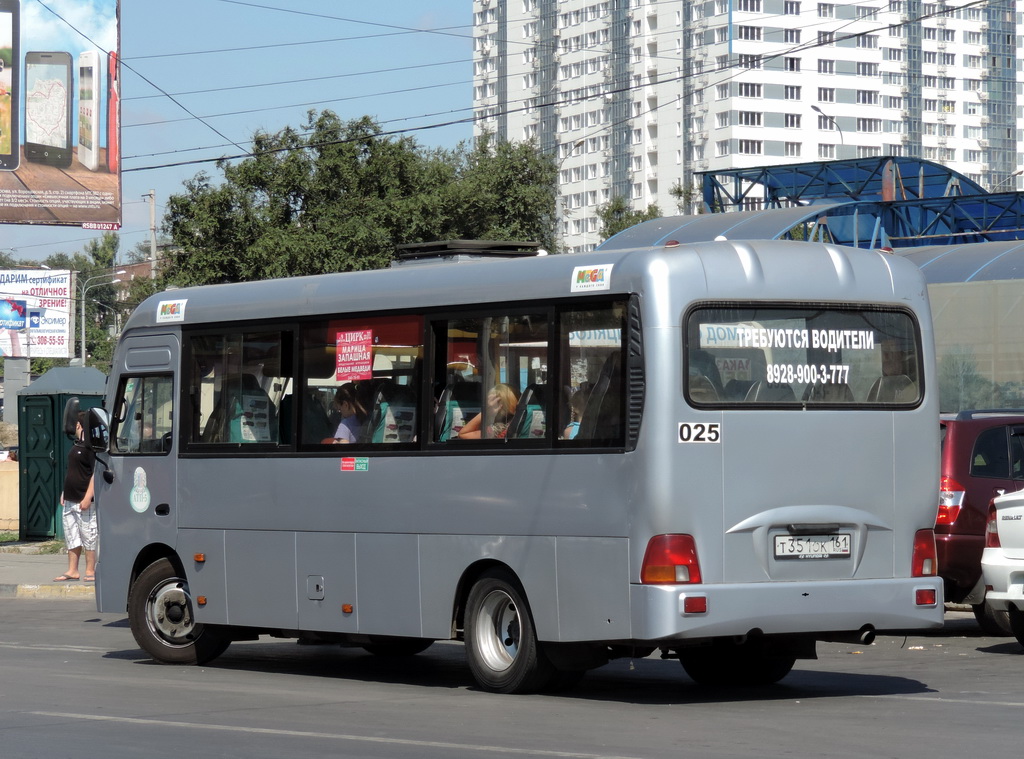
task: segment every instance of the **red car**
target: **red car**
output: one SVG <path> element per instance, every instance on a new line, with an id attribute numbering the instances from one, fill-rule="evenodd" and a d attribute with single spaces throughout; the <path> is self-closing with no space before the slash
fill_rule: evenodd
<path id="1" fill-rule="evenodd" d="M 971 410 L 941 417 L 941 456 L 939 505 L 935 532 L 938 560 L 938 575 L 944 579 L 946 603 L 971 604 L 980 625 L 988 634 L 1008 634 L 1008 624 L 1003 615 L 994 613 L 985 603 L 981 564 L 989 502 L 996 496 L 1024 488 L 1024 410 Z"/>

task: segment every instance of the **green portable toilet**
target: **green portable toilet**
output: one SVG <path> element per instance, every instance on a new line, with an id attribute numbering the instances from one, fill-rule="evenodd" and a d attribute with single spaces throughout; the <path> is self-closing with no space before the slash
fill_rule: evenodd
<path id="1" fill-rule="evenodd" d="M 101 406 L 105 390 L 106 376 L 93 367 L 57 367 L 49 371 L 18 393 L 19 479 L 19 536 L 21 540 L 44 540 L 63 537 L 60 503 L 60 497 L 72 442 L 63 432 L 62 419 L 65 403 L 72 397 L 79 397 L 82 409 Z"/>

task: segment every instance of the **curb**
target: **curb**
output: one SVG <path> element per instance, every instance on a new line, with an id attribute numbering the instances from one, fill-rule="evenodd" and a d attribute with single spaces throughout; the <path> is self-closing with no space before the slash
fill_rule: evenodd
<path id="1" fill-rule="evenodd" d="M 81 583 L 76 585 L 68 584 L 57 585 L 53 584 L 0 584 L 0 599 L 6 598 L 25 599 L 37 599 L 41 600 L 91 598 L 95 597 L 94 583 Z"/>
<path id="2" fill-rule="evenodd" d="M 67 554 L 67 548 L 63 541 L 23 542 L 13 542 L 0 544 L 0 553 L 31 554 L 54 553 L 63 554 Z M 60 550 L 55 552 L 51 550 L 55 546 L 59 546 Z"/>

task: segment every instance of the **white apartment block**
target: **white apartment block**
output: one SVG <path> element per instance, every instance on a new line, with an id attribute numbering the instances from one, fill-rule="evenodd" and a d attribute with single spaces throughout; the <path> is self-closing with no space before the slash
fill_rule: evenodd
<path id="1" fill-rule="evenodd" d="M 1017 58 L 1022 20 L 1012 0 L 864 0 L 848 3 L 793 0 L 474 0 L 474 102 L 477 134 L 487 130 L 512 141 L 532 139 L 559 160 L 562 234 L 567 251 L 584 252 L 599 243 L 597 209 L 619 195 L 639 210 L 656 203 L 664 215 L 680 214 L 679 191 L 692 200 L 693 172 L 777 164 L 896 155 L 934 160 L 974 179 L 990 189 L 1013 190 L 1021 184 L 1021 75 Z"/>

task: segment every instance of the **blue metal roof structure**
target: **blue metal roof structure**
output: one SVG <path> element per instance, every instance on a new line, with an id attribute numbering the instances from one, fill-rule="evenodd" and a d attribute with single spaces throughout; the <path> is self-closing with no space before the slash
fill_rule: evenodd
<path id="1" fill-rule="evenodd" d="M 828 241 L 862 248 L 906 248 L 935 245 L 955 245 L 1024 239 L 1024 192 L 986 193 L 974 180 L 931 161 L 891 156 L 877 158 L 770 166 L 701 173 L 706 212 L 693 216 L 667 217 L 638 225 L 607 240 L 601 248 L 706 241 L 720 237 L 728 239 L 771 239 L 790 238 Z M 759 187 L 764 210 L 712 213 L 706 209 L 730 209 L 744 206 Z M 722 182 L 732 178 L 732 192 Z"/>
<path id="2" fill-rule="evenodd" d="M 734 211 L 749 205 L 747 200 L 759 192 L 761 196 L 759 205 L 766 209 L 842 198 L 858 201 L 895 201 L 984 194 L 984 189 L 966 176 L 934 162 L 895 155 L 860 159 L 802 163 L 699 172 L 694 175 L 701 178 L 705 211 Z"/>

